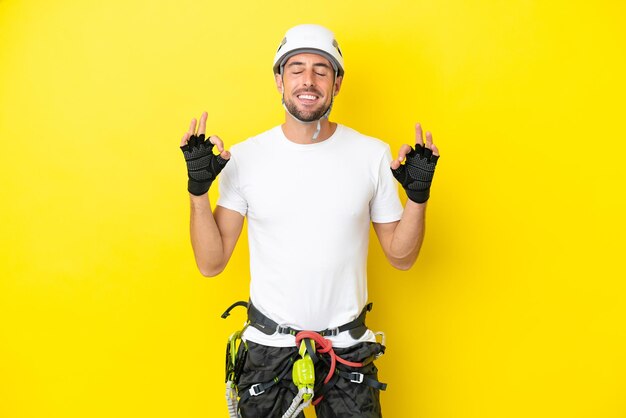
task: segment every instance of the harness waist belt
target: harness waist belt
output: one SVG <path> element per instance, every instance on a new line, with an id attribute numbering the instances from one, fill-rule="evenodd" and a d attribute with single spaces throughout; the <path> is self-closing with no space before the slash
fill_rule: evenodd
<path id="1" fill-rule="evenodd" d="M 278 324 L 263 314 L 250 302 L 248 304 L 248 319 L 251 325 L 260 331 L 267 335 L 272 335 L 276 333 L 296 336 L 301 330 Z M 352 338 L 357 339 L 363 336 L 367 329 L 365 322 L 366 313 L 372 310 L 373 303 L 369 303 L 363 309 L 357 318 L 347 323 L 335 328 L 329 328 L 316 332 L 324 337 L 331 336 L 336 336 L 340 333 L 348 330 Z"/>

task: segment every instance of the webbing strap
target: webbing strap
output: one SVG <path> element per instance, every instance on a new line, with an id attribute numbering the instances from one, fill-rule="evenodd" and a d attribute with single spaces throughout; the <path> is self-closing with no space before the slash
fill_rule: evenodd
<path id="1" fill-rule="evenodd" d="M 315 350 L 313 345 L 310 339 L 306 338 L 304 341 L 307 352 L 311 358 L 311 359 L 314 364 L 318 362 L 318 357 Z"/>
<path id="2" fill-rule="evenodd" d="M 343 378 L 348 380 L 353 383 L 361 384 L 365 384 L 376 389 L 381 390 L 386 390 L 387 384 L 379 381 L 374 378 L 370 378 L 366 374 L 355 372 L 345 372 L 340 370 L 336 370 L 336 373 Z"/>
<path id="3" fill-rule="evenodd" d="M 237 301 L 227 308 L 227 309 L 221 316 L 222 319 L 226 319 L 230 314 L 231 310 L 235 308 L 236 307 L 240 306 L 248 308 L 248 302 L 242 301 Z"/>
<path id="4" fill-rule="evenodd" d="M 248 305 L 248 317 L 250 324 L 262 332 L 267 335 L 272 335 L 276 333 L 296 336 L 295 335 L 302 331 L 291 327 L 281 325 L 269 318 L 261 312 L 250 302 Z M 358 339 L 364 334 L 367 329 L 365 326 L 365 319 L 367 312 L 371 311 L 374 303 L 368 303 L 363 309 L 358 317 L 347 323 L 335 328 L 328 328 L 323 331 L 315 331 L 323 337 L 336 336 L 341 332 L 353 330 L 357 328 L 363 328 L 356 335 L 352 335 L 353 338 Z"/>

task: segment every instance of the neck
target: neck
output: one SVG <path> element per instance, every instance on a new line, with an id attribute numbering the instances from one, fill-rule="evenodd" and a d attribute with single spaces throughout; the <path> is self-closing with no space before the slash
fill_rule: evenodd
<path id="1" fill-rule="evenodd" d="M 302 144 L 309 144 L 313 143 L 312 138 L 317 128 L 317 121 L 310 123 L 303 123 L 296 120 L 285 111 L 285 122 L 281 127 L 287 139 L 295 143 Z M 322 118 L 320 122 L 321 128 L 315 143 L 321 142 L 331 137 L 336 130 L 337 124 L 331 122 L 326 118 Z"/>

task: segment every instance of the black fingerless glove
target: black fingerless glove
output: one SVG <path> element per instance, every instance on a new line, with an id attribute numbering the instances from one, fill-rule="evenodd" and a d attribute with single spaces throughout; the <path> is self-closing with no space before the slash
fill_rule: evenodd
<path id="1" fill-rule="evenodd" d="M 423 203 L 427 201 L 429 197 L 431 184 L 434 174 L 435 169 L 439 156 L 433 155 L 431 150 L 420 145 L 416 145 L 416 149 L 412 149 L 406 156 L 405 164 L 401 165 L 396 170 L 392 169 L 393 175 L 404 188 L 409 198 L 416 203 Z"/>
<path id="2" fill-rule="evenodd" d="M 189 139 L 187 144 L 180 147 L 184 155 L 186 161 L 188 172 L 188 191 L 192 194 L 198 196 L 207 193 L 213 181 L 229 161 L 224 159 L 219 155 L 214 155 L 212 151 L 214 145 L 208 140 L 205 141 L 205 135 L 201 134 L 200 136 L 192 135 Z"/>

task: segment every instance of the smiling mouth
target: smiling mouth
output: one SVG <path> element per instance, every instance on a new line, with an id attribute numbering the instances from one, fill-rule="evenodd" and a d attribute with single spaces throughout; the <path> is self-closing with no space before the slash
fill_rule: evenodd
<path id="1" fill-rule="evenodd" d="M 319 100 L 319 96 L 312 94 L 300 94 L 296 96 L 298 98 L 300 102 L 301 103 L 305 105 L 314 104 Z"/>

